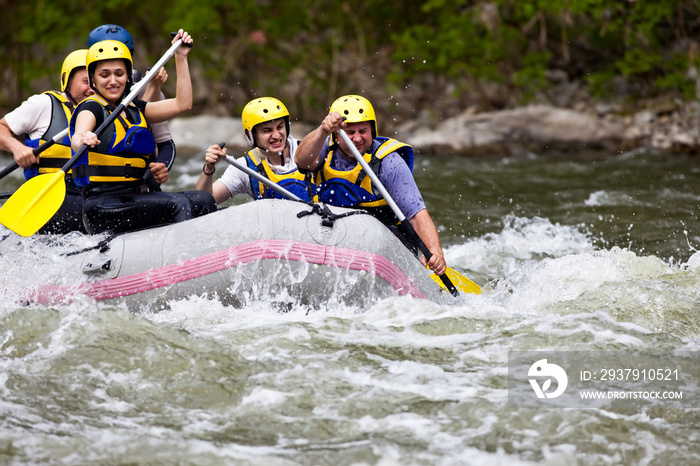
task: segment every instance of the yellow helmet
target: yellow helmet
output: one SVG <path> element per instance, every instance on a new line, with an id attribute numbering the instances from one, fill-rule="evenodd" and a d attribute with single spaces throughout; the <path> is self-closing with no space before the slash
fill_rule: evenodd
<path id="1" fill-rule="evenodd" d="M 78 68 L 86 68 L 87 49 L 81 49 L 71 52 L 64 60 L 62 66 L 60 80 L 60 88 L 61 92 L 64 92 L 68 86 L 72 72 Z"/>
<path id="2" fill-rule="evenodd" d="M 346 118 L 346 122 L 351 123 L 355 123 L 369 121 L 372 127 L 372 135 L 375 139 L 378 133 L 375 113 L 372 104 L 365 98 L 358 95 L 346 95 L 335 100 L 330 108 L 330 112 L 337 112 Z"/>
<path id="3" fill-rule="evenodd" d="M 253 130 L 256 125 L 281 118 L 285 119 L 287 135 L 290 136 L 290 126 L 289 113 L 286 107 L 280 100 L 270 97 L 263 97 L 252 100 L 247 103 L 242 112 L 241 118 L 245 136 L 252 148 L 256 143 Z"/>
<path id="4" fill-rule="evenodd" d="M 122 42 L 114 40 L 104 40 L 94 44 L 88 49 L 86 63 L 87 61 L 88 77 L 91 86 L 94 90 L 94 84 L 92 80 L 92 75 L 94 74 L 97 62 L 105 60 L 116 59 L 123 59 L 127 69 L 127 89 L 133 82 L 132 72 L 133 68 L 133 63 L 131 54 L 127 46 Z"/>

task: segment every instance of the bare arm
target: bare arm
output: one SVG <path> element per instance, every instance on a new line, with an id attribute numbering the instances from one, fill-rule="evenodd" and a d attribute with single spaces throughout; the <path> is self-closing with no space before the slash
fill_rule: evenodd
<path id="1" fill-rule="evenodd" d="M 179 48 L 175 54 L 177 80 L 176 81 L 176 96 L 173 98 L 148 103 L 145 108 L 145 115 L 147 120 L 151 123 L 156 123 L 169 120 L 191 109 L 193 101 L 192 87 L 187 56 L 191 48 L 183 45 Z M 181 29 L 173 39 L 173 43 L 182 38 L 184 44 L 192 44 L 193 40 L 189 34 Z"/>
<path id="2" fill-rule="evenodd" d="M 196 184 L 195 189 L 205 191 L 213 195 L 216 203 L 219 204 L 231 198 L 231 194 L 228 188 L 221 182 L 213 182 L 213 176 L 215 167 L 219 160 L 226 156 L 226 148 L 222 148 L 218 145 L 210 145 L 205 154 L 205 165 L 201 174 Z"/>
<path id="3" fill-rule="evenodd" d="M 38 158 L 33 153 L 33 149 L 25 145 L 19 141 L 11 130 L 4 117 L 0 121 L 0 149 L 3 150 L 12 152 L 14 160 L 22 168 L 28 167 L 38 162 Z"/>
<path id="4" fill-rule="evenodd" d="M 319 163 L 318 157 L 329 134 L 338 132 L 341 127 L 346 125 L 337 111 L 326 116 L 319 127 L 306 135 L 299 144 L 294 156 L 297 166 L 304 169 L 313 171 L 318 167 Z"/>
<path id="5" fill-rule="evenodd" d="M 444 274 L 446 269 L 446 263 L 440 241 L 439 235 L 433 221 L 426 209 L 421 210 L 409 220 L 410 224 L 424 243 L 432 255 L 431 259 L 426 264 L 438 275 Z"/>
<path id="6" fill-rule="evenodd" d="M 86 144 L 93 147 L 100 142 L 94 132 L 97 122 L 95 116 L 90 111 L 84 110 L 77 114 L 74 133 L 71 139 L 71 146 L 74 151 L 78 151 L 82 145 Z"/>

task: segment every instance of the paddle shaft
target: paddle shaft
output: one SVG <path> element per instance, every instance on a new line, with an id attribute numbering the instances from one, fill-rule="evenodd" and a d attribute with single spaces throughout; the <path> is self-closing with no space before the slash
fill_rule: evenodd
<path id="1" fill-rule="evenodd" d="M 225 159 L 228 163 L 271 188 L 287 198 L 295 201 L 304 202 L 303 200 L 294 194 L 251 169 L 245 165 L 238 163 L 233 157 L 226 155 Z M 218 145 L 223 149 L 225 142 Z"/>
<path id="2" fill-rule="evenodd" d="M 390 195 L 379 179 L 369 166 L 352 142 L 345 131 L 341 128 L 339 131 L 340 136 L 351 151 L 356 160 L 362 167 L 370 178 L 374 186 L 381 194 L 408 234 L 415 243 L 426 258 L 426 260 L 430 260 L 432 254 L 415 230 L 410 224 L 401 210 Z M 458 296 L 459 292 L 446 274 L 439 276 L 447 288 L 453 296 Z"/>
<path id="3" fill-rule="evenodd" d="M 179 40 L 170 46 L 170 48 L 146 74 L 143 78 L 134 85 L 129 93 L 116 108 L 93 133 L 98 137 L 106 130 L 129 104 L 136 98 L 143 88 L 147 85 L 170 58 L 172 57 L 182 44 L 182 40 Z M 70 170 L 89 149 L 90 146 L 83 144 L 80 148 L 67 163 L 63 166 L 62 170 L 65 174 Z"/>
<path id="4" fill-rule="evenodd" d="M 69 128 L 67 128 L 57 134 L 50 140 L 45 142 L 39 146 L 33 149 L 33 153 L 35 156 L 52 146 L 57 142 L 67 136 L 69 132 Z M 3 169 L 0 173 L 0 179 L 1 179 L 19 167 L 18 163 L 14 161 L 12 163 Z"/>

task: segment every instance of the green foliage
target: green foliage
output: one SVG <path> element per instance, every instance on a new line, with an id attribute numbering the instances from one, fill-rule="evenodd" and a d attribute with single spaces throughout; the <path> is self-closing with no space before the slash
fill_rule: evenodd
<path id="1" fill-rule="evenodd" d="M 607 0 L 535 0 L 527 1 L 511 0 L 469 1 L 428 0 L 421 7 L 425 17 L 417 24 L 411 24 L 392 38 L 400 52 L 395 56 L 396 68 L 391 76 L 393 80 L 409 79 L 419 73 L 428 72 L 443 74 L 455 78 L 466 77 L 487 82 L 501 81 L 520 90 L 524 97 L 549 85 L 544 78 L 546 70 L 554 68 L 563 69 L 570 77 L 589 75 L 596 92 L 605 93 L 616 76 L 621 76 L 643 94 L 650 95 L 660 90 L 655 86 L 667 86 L 678 89 L 685 88 L 691 83 L 683 83 L 685 73 L 694 59 L 688 50 L 696 45 L 700 29 L 698 3 L 690 0 L 611 1 Z M 405 67 L 405 56 L 432 56 L 419 66 Z M 679 50 L 673 63 L 664 58 L 671 50 Z"/>
<path id="2" fill-rule="evenodd" d="M 522 89 L 525 99 L 529 99 L 533 94 L 547 86 L 546 71 L 551 58 L 551 54 L 547 52 L 541 53 L 532 53 L 523 58 L 521 69 L 514 71 L 512 79 L 514 84 Z"/>
<path id="3" fill-rule="evenodd" d="M 318 119 L 335 97 L 343 93 L 405 88 L 415 78 L 439 76 L 459 89 L 477 92 L 488 84 L 497 84 L 523 102 L 549 86 L 547 70 L 561 70 L 573 79 L 586 79 L 597 96 L 615 92 L 613 82 L 625 81 L 639 97 L 669 90 L 690 97 L 694 84 L 686 78 L 688 69 L 697 65 L 700 7 L 696 0 L 488 0 L 426 0 L 418 3 L 401 0 L 319 0 L 314 2 L 257 0 L 239 3 L 228 0 L 126 0 L 86 4 L 77 0 L 0 0 L 0 63 L 6 86 L 0 93 L 0 107 L 8 111 L 32 93 L 56 86 L 62 58 L 73 49 L 85 47 L 88 31 L 103 23 L 117 23 L 131 31 L 136 43 L 135 65 L 141 69 L 153 63 L 169 47 L 170 32 L 185 27 L 195 38 L 195 48 L 190 58 L 200 108 L 222 106 L 235 115 L 250 98 L 270 93 L 284 100 L 299 119 Z M 165 93 L 174 91 L 174 80 L 168 80 Z"/>

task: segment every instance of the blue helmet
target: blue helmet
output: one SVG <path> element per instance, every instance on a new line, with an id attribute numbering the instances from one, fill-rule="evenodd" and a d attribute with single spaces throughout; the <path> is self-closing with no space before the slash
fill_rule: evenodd
<path id="1" fill-rule="evenodd" d="M 89 48 L 96 43 L 105 40 L 115 40 L 124 43 L 133 55 L 134 45 L 131 34 L 127 30 L 120 26 L 112 24 L 106 24 L 93 29 L 88 36 L 88 48 Z"/>

